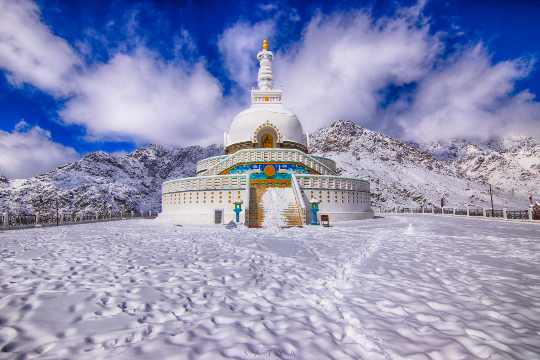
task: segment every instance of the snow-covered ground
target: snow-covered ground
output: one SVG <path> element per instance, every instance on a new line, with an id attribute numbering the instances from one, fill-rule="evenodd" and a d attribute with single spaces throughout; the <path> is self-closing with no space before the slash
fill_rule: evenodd
<path id="1" fill-rule="evenodd" d="M 0 359 L 17 358 L 17 353 L 47 359 L 145 358 L 150 359 L 403 359 L 540 359 L 540 226 L 534 224 L 486 221 L 438 216 L 391 216 L 326 228 L 256 229 L 190 228 L 161 225 L 151 220 L 141 220 L 0 232 Z"/>

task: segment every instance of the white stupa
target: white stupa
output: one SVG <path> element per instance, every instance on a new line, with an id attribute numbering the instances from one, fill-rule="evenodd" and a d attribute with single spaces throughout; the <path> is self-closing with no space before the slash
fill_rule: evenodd
<path id="1" fill-rule="evenodd" d="M 261 141 L 253 136 L 264 136 L 267 132 L 271 135 L 274 142 L 273 147 L 284 147 L 297 148 L 307 153 L 307 145 L 306 136 L 303 130 L 302 125 L 294 113 L 284 107 L 282 100 L 282 90 L 273 89 L 272 68 L 273 53 L 268 48 L 268 43 L 265 39 L 263 48 L 257 55 L 260 65 L 258 76 L 258 88 L 251 91 L 251 106 L 234 117 L 229 133 L 225 133 L 225 147 L 227 153 L 232 153 L 238 149 L 248 147 L 253 148 L 253 145 Z M 258 131 L 264 128 L 268 131 Z"/>
<path id="2" fill-rule="evenodd" d="M 302 226 L 306 224 L 318 224 L 321 218 L 329 218 L 331 222 L 374 217 L 370 204 L 369 181 L 339 177 L 333 160 L 308 154 L 307 138 L 301 123 L 295 114 L 283 106 L 283 95 L 281 90 L 273 88 L 272 62 L 273 56 L 266 39 L 257 57 L 260 65 L 258 75 L 258 88 L 251 91 L 251 106 L 235 116 L 228 132 L 224 134 L 225 155 L 204 159 L 197 164 L 197 176 L 167 181 L 163 185 L 162 210 L 159 219 L 180 224 L 219 224 L 233 221 L 252 227 L 271 226 Z"/>

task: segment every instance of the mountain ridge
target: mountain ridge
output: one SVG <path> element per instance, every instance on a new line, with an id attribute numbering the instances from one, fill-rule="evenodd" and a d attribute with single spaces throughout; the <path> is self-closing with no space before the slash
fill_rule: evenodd
<path id="1" fill-rule="evenodd" d="M 488 181 L 492 183 L 495 193 L 494 200 L 498 208 L 526 208 L 528 193 L 540 190 L 540 144 L 532 138 L 504 139 L 487 143 L 473 143 L 462 140 L 453 140 L 446 143 L 431 143 L 423 144 L 407 143 L 365 128 L 351 121 L 339 120 L 310 134 L 310 153 L 334 159 L 342 175 L 369 179 L 371 183 L 373 206 L 383 208 L 402 206 L 440 205 L 442 198 L 446 205 L 464 207 L 465 205 L 487 207 L 489 203 Z M 100 151 L 87 154 L 77 161 L 60 166 L 48 172 L 26 179 L 10 179 L 0 176 L 0 212 L 41 212 L 56 209 L 56 201 L 61 211 L 159 211 L 161 183 L 169 179 L 195 175 L 196 162 L 207 157 L 223 154 L 223 147 L 216 145 L 179 147 L 149 145 L 125 154 L 112 154 Z"/>

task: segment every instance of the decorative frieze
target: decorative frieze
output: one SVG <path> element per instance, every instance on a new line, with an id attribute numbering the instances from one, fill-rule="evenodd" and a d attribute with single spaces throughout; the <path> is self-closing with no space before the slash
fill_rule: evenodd
<path id="1" fill-rule="evenodd" d="M 266 149 L 248 149 L 240 150 L 233 154 L 228 156 L 213 166 L 207 169 L 204 175 L 217 175 L 222 173 L 228 169 L 240 164 L 259 162 L 288 162 L 301 164 L 312 170 L 317 174 L 326 175 L 337 175 L 336 170 L 331 168 L 314 157 L 299 150 L 293 149 Z"/>
<path id="2" fill-rule="evenodd" d="M 209 190 L 219 190 L 217 189 L 230 190 L 245 189 L 247 186 L 247 176 L 244 174 L 237 174 L 233 175 L 205 176 L 177 179 L 164 182 L 162 186 L 162 190 L 163 194 L 186 191 Z"/>

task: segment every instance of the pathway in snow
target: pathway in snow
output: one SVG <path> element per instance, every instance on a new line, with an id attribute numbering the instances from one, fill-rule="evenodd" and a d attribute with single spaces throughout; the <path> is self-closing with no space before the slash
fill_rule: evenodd
<path id="1" fill-rule="evenodd" d="M 0 359 L 26 355 L 49 359 L 67 358 L 88 359 L 102 358 L 247 359 L 403 359 L 532 359 L 540 357 L 540 228 L 531 224 L 487 222 L 456 218 L 399 216 L 350 223 L 330 228 L 313 227 L 281 229 L 224 229 L 220 227 L 195 228 L 160 225 L 150 219 L 4 232 L 0 232 Z"/>

